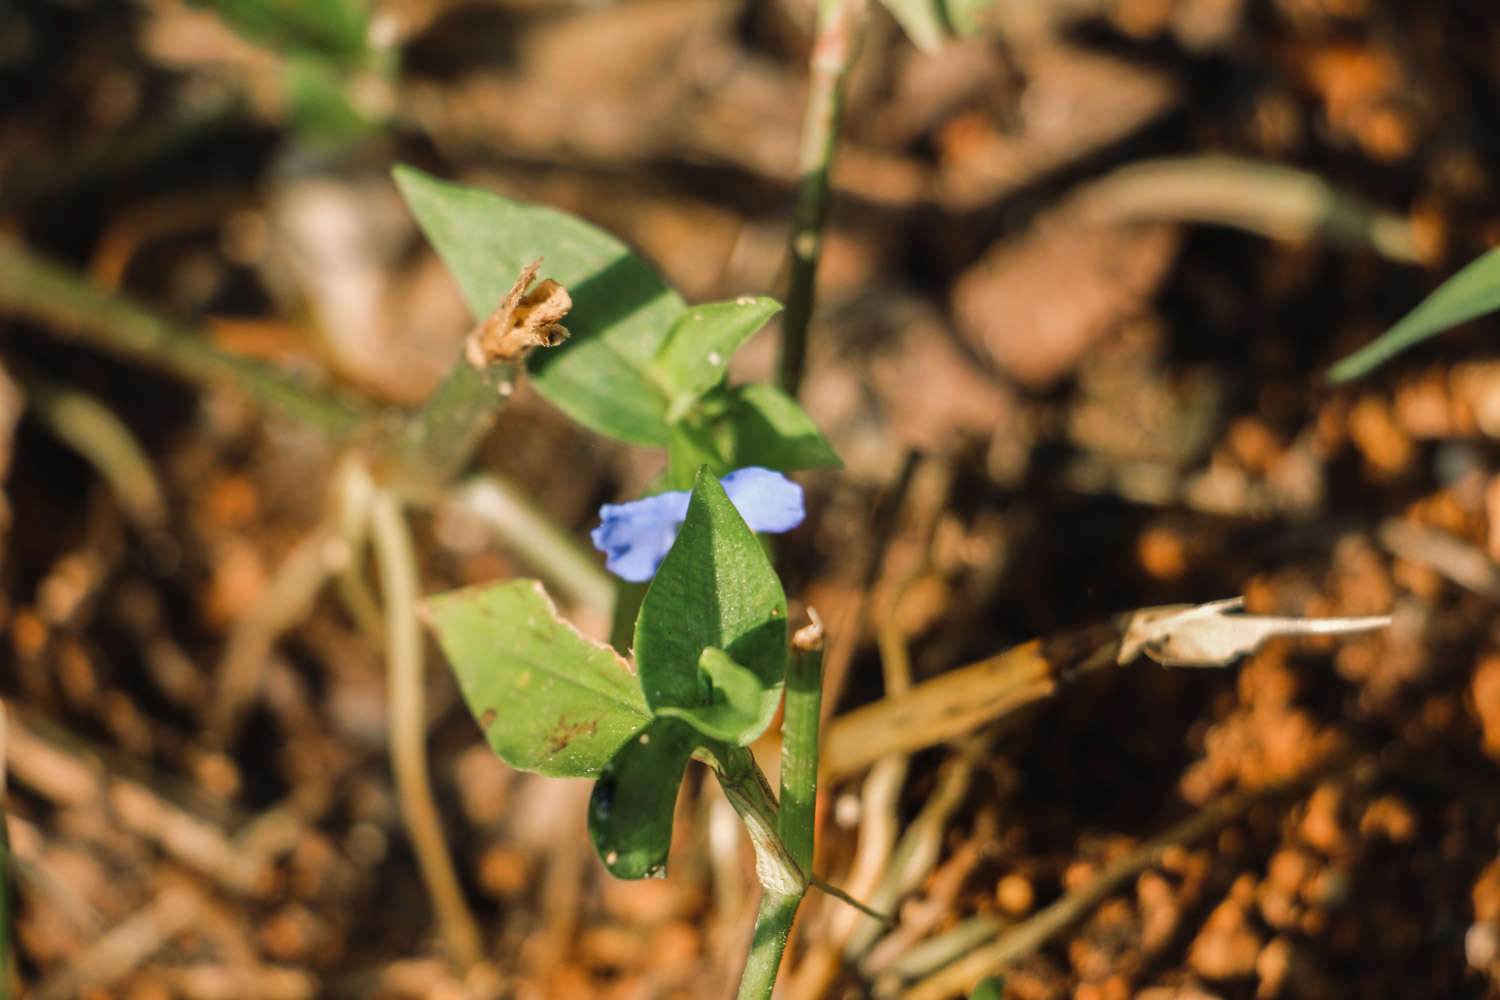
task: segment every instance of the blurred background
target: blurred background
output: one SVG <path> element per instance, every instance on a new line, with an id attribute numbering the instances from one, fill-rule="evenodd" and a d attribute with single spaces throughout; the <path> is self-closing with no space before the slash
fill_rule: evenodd
<path id="1" fill-rule="evenodd" d="M 1148 662 L 1097 674 L 970 737 L 828 783 L 818 869 L 838 884 L 902 867 L 893 931 L 862 924 L 828 899 L 809 902 L 788 955 L 787 997 L 899 996 L 966 947 L 1052 905 L 1201 808 L 1229 812 L 1139 864 L 1013 965 L 1004 994 L 1018 998 L 1488 996 L 1500 989 L 1500 445 L 1500 369 L 1492 320 L 1443 335 L 1347 386 L 1328 385 L 1325 368 L 1389 326 L 1449 274 L 1500 239 L 1500 12 L 1483 0 L 995 0 L 969 37 L 914 43 L 882 5 L 872 5 L 849 83 L 803 401 L 845 460 L 843 471 L 804 475 L 812 516 L 778 548 L 788 592 L 830 622 L 828 707 L 836 714 L 1032 637 L 1145 605 L 1246 595 L 1251 610 L 1284 614 L 1394 614 L 1392 628 L 1342 643 L 1274 643 L 1232 671 L 1168 671 Z M 492 964 L 466 972 L 443 960 L 390 787 L 382 655 L 331 596 L 269 652 L 259 702 L 227 746 L 208 724 L 225 639 L 321 513 L 336 453 L 324 439 L 221 384 L 194 385 L 71 336 L 65 291 L 19 310 L 0 261 L 0 464 L 5 471 L 1 615 L 17 995 L 51 998 L 718 997 L 733 993 L 753 917 L 753 860 L 718 792 L 690 772 L 666 881 L 615 883 L 599 867 L 583 829 L 588 784 L 515 774 L 491 755 L 436 654 L 428 676 L 433 775 L 449 841 Z M 574 212 L 623 237 L 691 301 L 782 294 L 815 11 L 799 0 L 398 0 L 14 1 L 0 6 L 0 243 L 50 257 L 96 289 L 129 297 L 226 351 L 393 409 L 421 401 L 453 363 L 472 319 L 389 180 L 395 162 Z M 638 496 L 663 460 L 576 427 L 522 382 L 480 455 L 580 540 L 603 502 Z M 470 523 L 417 519 L 426 591 L 544 572 Z M 733 380 L 772 376 L 775 324 L 736 355 Z M 135 441 L 134 494 L 98 469 L 114 434 Z M 596 635 L 608 624 L 583 606 L 563 609 Z"/>

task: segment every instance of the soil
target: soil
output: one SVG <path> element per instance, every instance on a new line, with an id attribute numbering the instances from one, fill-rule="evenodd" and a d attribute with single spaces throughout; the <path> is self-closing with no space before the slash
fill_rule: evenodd
<path id="1" fill-rule="evenodd" d="M 804 474 L 810 519 L 777 546 L 789 595 L 830 625 L 828 708 L 832 717 L 1027 640 L 1140 607 L 1242 596 L 1261 614 L 1394 616 L 1389 628 L 1345 639 L 1277 640 L 1228 670 L 1166 669 L 1146 660 L 1092 674 L 966 735 L 829 782 L 822 799 L 818 871 L 897 915 L 885 929 L 815 893 L 801 915 L 782 974 L 785 997 L 953 996 L 942 965 L 1006 940 L 1005 997 L 1088 999 L 1500 996 L 1500 369 L 1491 319 L 1442 335 L 1348 385 L 1323 375 L 1500 237 L 1500 11 L 1478 0 L 1078 0 L 997 5 L 981 35 L 922 53 L 881 8 L 871 13 L 850 85 L 803 400 L 846 461 L 844 470 Z M 193 385 L 78 342 L 52 323 L 1 319 L 0 461 L 6 469 L 1 614 L 16 995 L 43 998 L 378 997 L 671 998 L 732 996 L 754 919 L 754 860 L 719 792 L 689 769 L 667 879 L 624 884 L 604 874 L 584 831 L 588 784 L 513 772 L 493 756 L 430 647 L 430 766 L 445 829 L 489 961 L 465 971 L 446 960 L 398 810 L 388 763 L 383 655 L 330 589 L 270 650 L 243 726 L 216 730 L 212 712 L 227 640 L 322 513 L 335 450 L 226 385 Z M 0 231 L 240 353 L 388 406 L 421 400 L 455 357 L 472 320 L 387 179 L 396 161 L 573 211 L 622 235 L 692 302 L 781 293 L 813 18 L 810 3 L 652 0 L 607 5 L 399 0 L 380 5 L 379 32 L 401 50 L 400 68 L 353 87 L 384 125 L 335 146 L 305 132 L 284 94 L 290 59 L 232 34 L 205 6 L 147 0 L 134 5 L 24 4 L 0 10 Z M 480 464 L 520 485 L 559 525 L 583 539 L 600 503 L 639 495 L 662 458 L 576 427 L 522 383 L 481 450 Z M 135 505 L 64 441 L 40 404 L 50 387 L 87 392 L 136 438 L 161 493 Z M 425 592 L 546 570 L 462 523 L 415 517 Z M 775 326 L 735 357 L 735 381 L 772 377 Z M 1300 200 L 1246 161 L 1298 169 L 1327 185 Z M 1027 944 L 1029 916 L 1075 911 Z M 563 610 L 596 635 L 609 625 L 582 604 Z"/>

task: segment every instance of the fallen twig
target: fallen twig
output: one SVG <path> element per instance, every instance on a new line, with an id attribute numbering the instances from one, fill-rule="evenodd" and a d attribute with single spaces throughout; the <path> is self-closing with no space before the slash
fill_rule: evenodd
<path id="1" fill-rule="evenodd" d="M 1379 541 L 1387 550 L 1398 557 L 1429 566 L 1453 582 L 1485 597 L 1500 600 L 1500 568 L 1483 550 L 1449 534 L 1400 518 L 1390 518 L 1381 522 L 1378 532 Z"/>
<path id="2" fill-rule="evenodd" d="M 961 735 L 1054 692 L 1061 684 L 1091 671 L 1128 662 L 1143 654 L 1167 666 L 1226 666 L 1276 635 L 1341 634 L 1382 628 L 1390 624 L 1390 616 L 1321 619 L 1235 614 L 1243 600 L 1237 598 L 1198 605 L 1173 605 L 1140 609 L 1117 616 L 1112 622 L 1033 640 L 976 663 L 945 673 L 900 695 L 889 696 L 833 720 L 828 727 L 823 758 L 826 775 L 831 779 L 860 769 L 884 753 L 914 750 Z"/>
<path id="3" fill-rule="evenodd" d="M 172 886 L 161 890 L 151 902 L 101 936 L 95 943 L 61 970 L 39 984 L 32 995 L 37 1000 L 63 1000 L 84 995 L 89 990 L 114 983 L 138 966 L 165 945 L 171 938 L 191 925 L 198 912 L 197 900 L 191 891 L 181 886 Z"/>
<path id="4" fill-rule="evenodd" d="M 901 1000 L 943 1000 L 964 993 L 986 976 L 997 974 L 1043 946 L 1048 940 L 1089 912 L 1126 880 L 1159 863 L 1168 849 L 1197 840 L 1242 814 L 1251 805 L 1272 793 L 1257 795 L 1231 795 L 1220 798 L 1107 867 L 1091 882 L 1069 893 L 1022 922 L 1000 932 L 993 940 L 972 950 L 906 991 Z M 972 948 L 971 934 L 954 930 L 954 943 Z M 928 948 L 935 949 L 939 946 L 929 943 Z"/>

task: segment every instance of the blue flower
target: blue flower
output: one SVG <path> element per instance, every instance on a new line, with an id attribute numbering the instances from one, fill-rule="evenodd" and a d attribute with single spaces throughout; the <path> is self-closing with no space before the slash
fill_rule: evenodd
<path id="1" fill-rule="evenodd" d="M 601 524 L 590 533 L 594 546 L 607 555 L 606 568 L 627 581 L 643 583 L 652 577 L 672 545 L 688 510 L 690 492 L 673 490 L 623 504 L 605 504 L 600 507 Z M 783 532 L 800 525 L 805 516 L 802 487 L 776 472 L 758 467 L 746 467 L 733 472 L 719 480 L 727 496 L 753 531 L 770 533 Z"/>

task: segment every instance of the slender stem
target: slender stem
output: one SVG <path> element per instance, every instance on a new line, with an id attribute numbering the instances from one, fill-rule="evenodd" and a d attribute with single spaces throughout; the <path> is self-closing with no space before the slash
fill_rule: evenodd
<path id="1" fill-rule="evenodd" d="M 823 638 L 823 628 L 815 612 L 808 610 L 813 622 L 794 634 L 786 686 L 781 774 L 781 796 L 777 821 L 777 844 L 802 876 L 812 873 L 814 842 Z M 794 892 L 780 892 L 768 885 L 760 905 L 751 948 L 738 993 L 740 1000 L 767 1000 L 771 997 L 785 948 L 805 887 Z M 737 802 L 729 783 L 724 789 L 744 817 L 745 811 Z M 758 860 L 765 861 L 761 843 L 756 841 Z"/>
<path id="2" fill-rule="evenodd" d="M 497 475 L 482 475 L 468 481 L 449 494 L 454 507 L 481 520 L 507 546 L 568 601 L 587 606 L 602 618 L 610 616 L 616 600 L 614 579 L 603 568 L 596 554 L 582 546 L 571 533 L 565 532 L 513 483 Z"/>
<path id="3" fill-rule="evenodd" d="M 762 899 L 758 913 L 751 947 L 737 996 L 741 1000 L 769 1000 L 772 996 L 776 979 L 802 894 L 786 895 L 767 891 Z"/>
<path id="4" fill-rule="evenodd" d="M 789 284 L 784 319 L 778 379 L 780 389 L 795 397 L 801 380 L 806 359 L 808 327 L 815 299 L 815 280 L 827 214 L 830 170 L 838 137 L 844 95 L 843 84 L 856 50 L 868 0 L 820 0 L 810 66 L 810 82 L 799 157 L 799 180 L 789 252 Z"/>
<path id="5" fill-rule="evenodd" d="M 372 536 L 386 613 L 390 749 L 397 794 L 409 836 L 446 945 L 453 958 L 466 968 L 476 965 L 482 957 L 481 938 L 476 923 L 467 906 L 446 843 L 428 777 L 422 638 L 418 618 L 419 585 L 415 552 L 398 500 L 386 489 L 376 494 L 371 511 Z"/>
<path id="6" fill-rule="evenodd" d="M 165 528 L 167 517 L 163 492 L 148 456 L 125 423 L 97 399 L 83 392 L 25 373 L 20 375 L 28 409 L 42 420 L 53 434 L 88 460 L 106 481 L 126 516 L 140 529 L 154 533 Z"/>
<path id="7" fill-rule="evenodd" d="M 359 629 L 373 645 L 383 648 L 386 640 L 382 611 L 365 575 L 365 558 L 369 541 L 371 511 L 376 490 L 370 471 L 357 455 L 346 455 L 336 476 L 333 514 L 338 538 L 344 549 L 345 563 L 338 572 L 337 587 L 346 611 Z"/>
<path id="8" fill-rule="evenodd" d="M 781 838 L 779 830 L 779 809 L 769 784 L 747 748 L 728 744 L 708 743 L 698 749 L 698 756 L 713 769 L 728 800 L 743 822 L 757 856 L 757 877 L 768 893 L 800 897 L 807 884 L 805 872 L 792 858 Z"/>
<path id="9" fill-rule="evenodd" d="M 805 874 L 813 871 L 819 730 L 821 703 L 821 667 L 824 635 L 821 623 L 815 612 L 809 609 L 812 624 L 801 629 L 793 636 L 790 662 L 786 678 L 779 824 L 780 836 L 795 863 Z"/>
<path id="10" fill-rule="evenodd" d="M 423 405 L 409 416 L 403 428 L 397 451 L 405 487 L 423 494 L 443 488 L 462 468 L 472 455 L 484 434 L 492 427 L 501 407 L 512 391 L 519 373 L 517 365 L 491 364 L 480 371 L 460 356 L 444 380 Z"/>
<path id="11" fill-rule="evenodd" d="M 270 367 L 220 351 L 195 330 L 166 321 L 124 297 L 103 292 L 73 272 L 10 240 L 0 240 L 0 310 L 72 331 L 95 346 L 124 357 L 146 362 L 195 383 L 229 382 L 267 406 L 340 439 L 351 436 L 366 424 L 367 414 L 345 400 L 298 384 Z"/>

